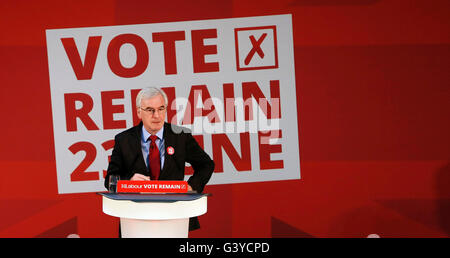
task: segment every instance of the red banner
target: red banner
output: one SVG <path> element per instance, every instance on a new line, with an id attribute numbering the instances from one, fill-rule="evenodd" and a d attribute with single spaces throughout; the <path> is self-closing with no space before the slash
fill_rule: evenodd
<path id="1" fill-rule="evenodd" d="M 188 185 L 186 181 L 139 181 L 119 180 L 117 184 L 117 192 L 120 193 L 186 193 L 188 190 Z"/>

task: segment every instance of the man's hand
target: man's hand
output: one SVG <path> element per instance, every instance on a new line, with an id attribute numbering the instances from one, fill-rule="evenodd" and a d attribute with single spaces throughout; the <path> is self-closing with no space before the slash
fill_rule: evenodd
<path id="1" fill-rule="evenodd" d="M 135 173 L 131 179 L 129 180 L 134 181 L 150 181 L 150 177 L 143 175 L 144 174 Z"/>

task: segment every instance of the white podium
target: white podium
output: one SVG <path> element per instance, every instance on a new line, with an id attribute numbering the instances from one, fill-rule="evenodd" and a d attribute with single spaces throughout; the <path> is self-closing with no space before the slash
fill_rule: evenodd
<path id="1" fill-rule="evenodd" d="M 122 238 L 188 238 L 189 218 L 199 216 L 205 214 L 207 210 L 207 194 L 122 194 L 100 193 L 103 197 L 103 212 L 111 216 L 119 217 L 120 219 Z"/>

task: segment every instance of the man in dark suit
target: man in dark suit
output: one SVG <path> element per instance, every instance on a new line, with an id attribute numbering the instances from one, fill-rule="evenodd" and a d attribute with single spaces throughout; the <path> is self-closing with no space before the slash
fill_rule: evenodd
<path id="1" fill-rule="evenodd" d="M 119 175 L 121 180 L 184 180 L 184 174 L 185 162 L 189 162 L 194 170 L 194 174 L 188 179 L 188 189 L 201 193 L 209 180 L 214 170 L 214 163 L 209 156 L 198 144 L 195 139 L 187 129 L 174 125 L 165 122 L 166 111 L 168 103 L 166 94 L 160 89 L 151 87 L 141 90 L 138 94 L 136 99 L 137 113 L 138 117 L 142 120 L 140 124 L 120 133 L 115 136 L 115 142 L 105 179 L 105 187 L 108 188 L 108 183 L 110 175 Z M 189 225 L 189 231 L 194 230 L 199 228 L 198 217 L 190 218 Z"/>

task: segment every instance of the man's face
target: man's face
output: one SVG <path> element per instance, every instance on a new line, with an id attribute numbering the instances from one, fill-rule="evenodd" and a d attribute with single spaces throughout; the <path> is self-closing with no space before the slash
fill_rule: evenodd
<path id="1" fill-rule="evenodd" d="M 137 108 L 137 115 L 142 121 L 145 128 L 149 133 L 154 134 L 162 128 L 164 124 L 166 112 L 165 104 L 164 99 L 162 95 L 158 95 L 151 98 L 141 100 L 140 107 Z"/>

